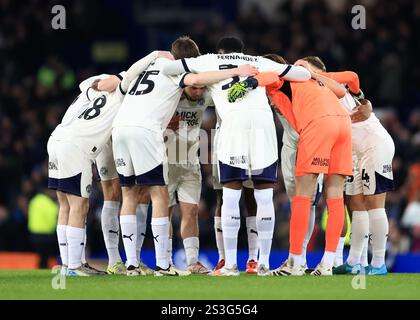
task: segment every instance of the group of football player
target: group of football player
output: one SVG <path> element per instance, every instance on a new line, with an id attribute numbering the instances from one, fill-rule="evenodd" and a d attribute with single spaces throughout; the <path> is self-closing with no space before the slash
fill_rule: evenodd
<path id="1" fill-rule="evenodd" d="M 243 194 L 245 202 L 249 255 L 245 272 L 261 276 L 301 276 L 309 272 L 313 276 L 351 273 L 386 274 L 385 255 L 388 227 L 385 205 L 386 193 L 393 188 L 392 165 L 394 146 L 392 139 L 372 111 L 372 105 L 361 92 L 358 75 L 352 71 L 329 72 L 320 58 L 313 56 L 301 58 L 292 65 L 279 55 L 252 56 L 243 54 L 244 43 L 236 37 L 226 37 L 219 40 L 214 54 L 201 55 L 197 44 L 188 37 L 181 37 L 172 42 L 171 51 L 155 51 L 133 64 L 128 70 L 117 75 L 102 74 L 85 80 L 80 85 L 80 94 L 68 108 L 61 122 L 52 133 L 48 143 L 49 165 L 49 187 L 56 190 L 59 203 L 57 234 L 63 273 L 69 276 L 87 276 L 105 274 L 184 276 L 191 274 L 209 274 L 215 276 L 238 276 L 237 244 L 241 218 L 239 202 Z M 217 123 L 212 141 L 212 158 L 214 183 L 217 199 L 214 225 L 219 261 L 214 270 L 210 270 L 199 261 L 199 240 L 198 215 L 201 190 L 200 145 L 205 149 L 200 128 L 206 108 L 215 106 Z M 289 258 L 273 271 L 269 262 L 275 223 L 273 189 L 277 181 L 279 157 L 274 117 L 278 117 L 284 128 L 280 158 L 285 187 L 291 203 Z M 101 218 L 103 235 L 108 257 L 108 266 L 106 272 L 91 267 L 85 259 L 86 225 L 94 163 L 97 169 L 104 197 Z M 324 256 L 314 270 L 307 269 L 306 250 L 314 228 L 316 204 L 324 188 L 328 212 Z M 172 260 L 172 215 L 177 204 L 181 215 L 180 233 L 183 240 L 187 265 L 186 271 L 176 268 Z M 146 233 L 149 205 L 152 209 L 151 222 L 157 267 L 153 270 L 141 261 L 140 255 Z M 351 216 L 351 245 L 348 260 L 343 262 L 343 249 L 346 233 L 345 204 Z M 121 232 L 126 258 L 124 264 L 118 251 Z M 372 248 L 372 260 L 368 263 L 366 253 L 370 244 Z"/>

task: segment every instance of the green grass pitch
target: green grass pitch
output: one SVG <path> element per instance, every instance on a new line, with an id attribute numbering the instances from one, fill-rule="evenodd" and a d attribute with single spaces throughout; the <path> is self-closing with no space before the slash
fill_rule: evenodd
<path id="1" fill-rule="evenodd" d="M 56 275 L 47 270 L 33 270 L 29 271 L 15 270 L 0 270 L 0 299 L 110 299 L 185 300 L 242 299 L 251 300 L 266 299 L 270 300 L 287 299 L 420 299 L 420 274 L 390 274 L 386 276 L 365 277 L 365 289 L 354 290 L 351 283 L 364 283 L 354 280 L 353 276 L 316 277 L 309 276 L 284 278 L 280 277 L 260 277 L 242 274 L 240 277 L 220 278 L 196 275 L 187 277 L 161 277 L 157 278 L 152 276 L 143 277 L 107 276 L 84 278 L 65 278 L 65 290 L 52 289 L 52 284 Z"/>

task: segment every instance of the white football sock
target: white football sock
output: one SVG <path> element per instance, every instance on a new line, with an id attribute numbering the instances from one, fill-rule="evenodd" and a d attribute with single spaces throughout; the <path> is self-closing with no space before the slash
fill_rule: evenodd
<path id="1" fill-rule="evenodd" d="M 236 190 L 223 187 L 223 202 L 221 210 L 222 218 L 222 223 L 223 237 L 225 252 L 225 267 L 231 269 L 235 265 L 237 265 L 237 246 L 238 234 L 240 227 L 240 213 L 239 202 L 241 195 L 241 190 Z"/>
<path id="2" fill-rule="evenodd" d="M 333 267 L 334 261 L 334 260 L 336 253 L 334 252 L 325 251 L 322 260 L 322 265 L 325 267 L 329 268 Z"/>
<path id="3" fill-rule="evenodd" d="M 173 252 L 173 240 L 174 239 L 170 238 L 168 240 L 168 251 L 167 249 L 168 255 L 168 261 L 170 265 L 173 265 L 173 258 L 172 260 Z"/>
<path id="4" fill-rule="evenodd" d="M 216 244 L 219 256 L 219 261 L 225 259 L 224 245 L 223 238 L 222 226 L 221 217 L 216 217 L 215 215 L 214 220 L 214 225 Z"/>
<path id="5" fill-rule="evenodd" d="M 246 217 L 247 238 L 248 240 L 248 249 L 249 253 L 248 257 L 248 261 L 252 260 L 257 261 L 258 259 L 258 235 L 256 223 L 256 216 Z"/>
<path id="6" fill-rule="evenodd" d="M 379 208 L 377 209 L 369 210 L 369 228 L 371 236 L 372 256 L 371 265 L 376 268 L 381 267 L 385 262 L 385 257 L 388 234 L 389 229 L 388 220 L 385 209 L 383 208 Z"/>
<path id="7" fill-rule="evenodd" d="M 82 251 L 84 251 L 85 228 L 79 228 L 67 226 L 66 230 L 66 234 L 68 246 L 68 267 L 71 269 L 76 269 L 80 267 L 82 263 L 81 259 L 82 257 Z"/>
<path id="8" fill-rule="evenodd" d="M 299 255 L 293 254 L 289 252 L 289 256 L 288 257 L 289 263 L 293 260 L 294 263 L 293 264 L 294 267 L 301 266 L 303 265 L 303 260 L 302 255 Z"/>
<path id="9" fill-rule="evenodd" d="M 368 237 L 365 239 L 364 240 L 363 249 L 360 262 L 362 267 L 367 267 L 369 265 L 368 260 L 368 256 L 369 238 L 369 234 Z"/>
<path id="10" fill-rule="evenodd" d="M 136 209 L 137 223 L 137 241 L 136 248 L 137 258 L 140 259 L 140 255 L 142 246 L 143 245 L 146 234 L 147 221 L 147 217 L 149 204 L 139 204 Z"/>
<path id="11" fill-rule="evenodd" d="M 351 230 L 350 245 L 349 258 L 348 256 L 347 262 L 350 266 L 354 266 L 361 263 L 361 259 L 363 251 L 364 244 L 366 239 L 368 239 L 369 229 L 369 219 L 367 211 L 353 211 L 352 214 Z"/>
<path id="12" fill-rule="evenodd" d="M 197 237 L 190 237 L 183 240 L 183 243 L 186 255 L 187 265 L 190 265 L 198 262 L 199 248 L 199 238 Z"/>
<path id="13" fill-rule="evenodd" d="M 273 188 L 260 190 L 254 189 L 254 195 L 257 205 L 257 216 L 256 222 L 258 234 L 259 254 L 259 265 L 265 265 L 266 268 L 270 268 L 269 262 L 275 221 L 275 217 L 273 199 Z"/>
<path id="14" fill-rule="evenodd" d="M 85 225 L 84 231 L 85 229 L 84 233 L 84 237 L 83 242 L 84 243 L 82 253 L 81 260 L 82 264 L 86 264 L 87 263 L 86 256 L 87 237 L 87 229 Z"/>
<path id="15" fill-rule="evenodd" d="M 104 239 L 105 245 L 108 255 L 109 260 L 108 263 L 110 265 L 117 263 L 121 259 L 118 248 L 119 246 L 119 234 L 120 230 L 119 219 L 119 211 L 120 203 L 117 201 L 104 201 L 101 215 L 101 219 L 102 231 Z"/>
<path id="16" fill-rule="evenodd" d="M 62 265 L 68 265 L 68 249 L 67 238 L 66 233 L 67 225 L 57 225 L 56 231 L 57 235 L 58 242 L 60 255 Z"/>
<path id="17" fill-rule="evenodd" d="M 311 206 L 310 213 L 310 217 L 308 229 L 304 239 L 302 253 L 302 265 L 307 265 L 307 256 L 306 258 L 307 251 L 307 247 L 309 243 L 314 229 L 315 221 L 315 216 L 316 208 L 315 206 Z"/>
<path id="18" fill-rule="evenodd" d="M 160 218 L 152 218 L 151 224 L 152 228 L 153 235 L 155 247 L 156 261 L 156 265 L 163 269 L 167 269 L 169 266 L 168 255 L 169 235 L 170 225 L 168 217 L 162 217 Z"/>
<path id="19" fill-rule="evenodd" d="M 340 237 L 339 242 L 337 246 L 337 250 L 336 250 L 334 262 L 334 266 L 337 267 L 343 264 L 343 251 L 346 237 Z"/>
<path id="20" fill-rule="evenodd" d="M 130 215 L 121 215 L 120 217 L 121 231 L 123 239 L 123 242 L 127 260 L 125 265 L 129 266 L 131 265 L 137 267 L 138 267 L 138 260 L 136 252 L 137 234 L 137 218 L 135 214 Z"/>

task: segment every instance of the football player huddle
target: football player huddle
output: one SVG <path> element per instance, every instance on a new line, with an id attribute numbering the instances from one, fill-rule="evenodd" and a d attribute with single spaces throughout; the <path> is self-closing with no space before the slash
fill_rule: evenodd
<path id="1" fill-rule="evenodd" d="M 68 108 L 61 122 L 52 133 L 48 143 L 49 165 L 49 187 L 56 190 L 60 208 L 57 231 L 63 274 L 70 276 L 88 276 L 104 274 L 171 276 L 186 276 L 192 274 L 209 274 L 213 276 L 240 276 L 237 264 L 237 246 L 241 217 L 239 202 L 242 195 L 245 201 L 249 256 L 245 272 L 261 276 L 326 276 L 344 273 L 378 275 L 387 274 L 384 261 L 389 222 L 384 207 L 387 192 L 393 189 L 392 162 L 395 144 L 372 111 L 372 104 L 363 97 L 357 74 L 351 71 L 327 72 L 325 64 L 316 56 L 303 57 L 291 65 L 280 55 L 251 56 L 243 53 L 244 45 L 237 37 L 226 37 L 219 40 L 214 54 L 201 55 L 197 44 L 188 37 L 181 37 L 172 42 L 171 51 L 153 51 L 116 76 L 104 74 L 92 77 L 80 83 L 80 94 Z M 212 157 L 214 186 L 217 197 L 214 225 L 219 261 L 214 270 L 210 270 L 199 261 L 199 237 L 198 214 L 201 191 L 200 148 L 200 130 L 204 113 L 207 107 L 214 107 L 217 115 Z M 101 219 L 103 235 L 109 260 L 106 273 L 91 267 L 85 260 L 86 224 L 93 174 L 92 165 L 96 164 L 104 196 Z M 279 163 L 291 205 L 289 258 L 273 270 L 269 262 L 275 223 L 273 195 Z M 307 269 L 306 249 L 314 228 L 316 206 L 323 189 L 329 214 L 325 238 L 325 251 L 322 259 L 314 270 Z M 187 261 L 186 271 L 176 268 L 172 260 L 172 213 L 178 204 L 181 215 L 180 231 Z M 146 232 L 149 204 L 152 205 L 151 223 L 157 267 L 153 270 L 141 261 L 140 254 Z M 351 247 L 347 262 L 343 260 L 345 205 L 351 214 Z M 279 162 L 274 116 L 278 117 L 284 128 Z M 122 261 L 118 248 L 121 234 L 127 262 Z M 373 259 L 368 263 L 365 259 L 370 238 Z"/>

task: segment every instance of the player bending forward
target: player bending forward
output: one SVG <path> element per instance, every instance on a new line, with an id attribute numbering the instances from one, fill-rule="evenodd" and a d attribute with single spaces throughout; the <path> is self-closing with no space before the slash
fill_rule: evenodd
<path id="1" fill-rule="evenodd" d="M 59 169 L 57 151 L 60 141 L 64 139 L 66 133 L 65 128 L 69 126 L 89 105 L 95 96 L 95 91 L 91 87 L 93 83 L 97 80 L 108 78 L 108 75 L 103 75 L 91 77 L 82 82 L 79 87 L 81 92 L 75 100 L 67 109 L 63 117 L 61 122 L 52 133 L 47 145 L 49 158 L 48 177 L 48 188 L 56 190 L 59 204 L 59 212 L 57 226 L 56 230 L 62 266 L 61 272 L 66 275 L 68 264 L 68 250 L 67 229 L 69 218 L 70 207 L 67 198 L 66 194 L 58 189 L 59 175 Z M 86 232 L 83 240 L 84 246 L 81 259 L 83 269 L 88 273 L 98 274 L 98 270 L 90 267 L 86 260 L 85 254 L 86 240 Z"/>
<path id="2" fill-rule="evenodd" d="M 74 276 L 88 276 L 96 273 L 85 268 L 82 263 L 82 255 L 84 250 L 85 234 L 85 223 L 89 205 L 88 200 L 91 191 L 92 177 L 92 163 L 110 139 L 112 121 L 121 103 L 122 95 L 115 89 L 120 80 L 116 77 L 112 76 L 105 79 L 95 81 L 84 93 L 90 101 L 88 105 L 63 129 L 62 138 L 57 147 L 58 173 L 57 189 L 65 194 L 70 208 L 66 234 L 68 246 L 68 268 L 67 275 Z M 77 99 L 86 99 L 83 95 Z"/>
<path id="3" fill-rule="evenodd" d="M 349 177 L 346 183 L 346 203 L 352 215 L 351 234 L 351 245 L 348 258 L 345 263 L 334 270 L 335 274 L 351 273 L 355 274 L 363 272 L 369 275 L 384 275 L 388 273 L 385 263 L 386 244 L 388 235 L 388 221 L 385 208 L 386 193 L 393 190 L 393 181 L 392 162 L 395 150 L 394 141 L 375 115 L 371 113 L 369 117 L 363 121 L 357 122 L 353 121 L 352 128 L 353 156 L 353 177 Z M 325 66 L 320 59 L 309 58 L 308 61 L 313 71 L 320 73 L 340 83 L 345 95 L 341 100 L 342 105 L 346 108 L 349 113 L 354 113 L 361 103 L 369 105 L 369 101 L 365 100 L 361 91 L 357 74 L 353 72 L 326 72 Z M 369 237 L 372 247 L 373 257 L 368 267 L 362 270 L 361 259 L 363 251 L 367 251 Z"/>

